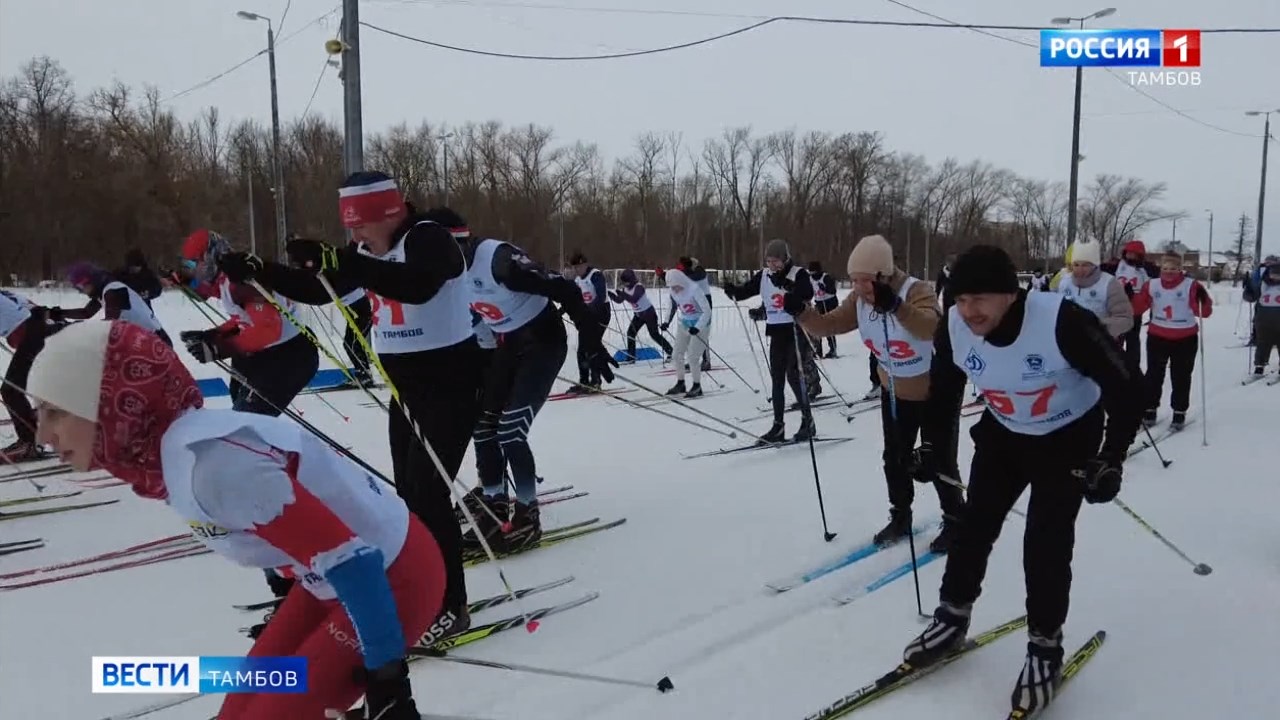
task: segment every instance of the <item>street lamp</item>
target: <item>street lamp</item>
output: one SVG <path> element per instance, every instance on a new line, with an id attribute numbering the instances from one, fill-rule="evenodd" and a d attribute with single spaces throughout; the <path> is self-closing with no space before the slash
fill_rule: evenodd
<path id="1" fill-rule="evenodd" d="M 247 21 L 263 21 L 267 23 L 267 49 L 269 61 L 270 90 L 271 94 L 273 179 L 277 238 L 277 256 L 282 262 L 285 257 L 285 244 L 287 233 L 283 172 L 280 151 L 280 130 L 275 51 L 273 26 L 270 18 L 244 10 L 236 12 L 236 16 Z"/>
<path id="2" fill-rule="evenodd" d="M 449 163 L 448 140 L 454 136 L 454 132 L 449 132 L 436 136 L 442 143 L 443 167 L 443 185 L 444 205 L 448 207 L 449 201 L 450 186 L 449 179 Z"/>
<path id="3" fill-rule="evenodd" d="M 1071 162 L 1069 192 L 1067 239 L 1068 247 L 1075 241 L 1077 227 L 1078 178 L 1080 122 L 1081 117 L 1082 77 L 1082 66 L 1076 66 L 1075 80 Z M 1104 8 L 1089 15 L 1081 17 L 1055 17 L 1050 22 L 1056 25 L 1069 25 L 1077 22 L 1082 30 L 1086 21 L 1109 16 L 1115 13 L 1116 8 Z"/>
<path id="4" fill-rule="evenodd" d="M 1266 111 L 1246 111 L 1245 116 L 1264 116 L 1265 120 L 1264 125 L 1261 173 L 1255 243 L 1255 263 L 1260 263 L 1263 257 L 1262 252 L 1263 224 L 1265 204 L 1265 195 L 1267 170 L 1268 147 L 1270 138 L 1269 131 L 1269 116 L 1273 113 L 1280 114 L 1280 108 Z"/>

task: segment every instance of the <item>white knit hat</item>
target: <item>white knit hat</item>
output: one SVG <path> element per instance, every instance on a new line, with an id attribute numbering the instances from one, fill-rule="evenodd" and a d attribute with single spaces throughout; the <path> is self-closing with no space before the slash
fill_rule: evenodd
<path id="1" fill-rule="evenodd" d="M 1093 242 L 1080 242 L 1075 243 L 1071 258 L 1073 263 L 1089 263 L 1095 265 L 1101 265 L 1101 256 L 1099 243 Z"/>
<path id="2" fill-rule="evenodd" d="M 847 261 L 847 270 L 851 276 L 854 272 L 887 277 L 894 275 L 895 270 L 892 247 L 882 235 L 870 235 L 862 238 L 852 250 Z"/>
<path id="3" fill-rule="evenodd" d="M 666 271 L 665 276 L 665 282 L 668 288 L 673 287 L 678 285 L 687 290 L 691 287 L 692 283 L 688 276 L 681 270 L 672 268 Z"/>
<path id="4" fill-rule="evenodd" d="M 34 360 L 28 376 L 27 392 L 37 400 L 57 407 L 81 418 L 97 421 L 106 350 L 112 322 L 91 320 L 74 323 L 46 339 L 44 347 Z"/>

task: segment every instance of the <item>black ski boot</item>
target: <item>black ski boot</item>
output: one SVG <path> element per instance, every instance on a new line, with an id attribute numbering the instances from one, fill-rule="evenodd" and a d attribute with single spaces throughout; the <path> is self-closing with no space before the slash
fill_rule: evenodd
<path id="1" fill-rule="evenodd" d="M 1048 638 L 1031 631 L 1027 649 L 1027 656 L 1011 697 L 1011 704 L 1014 709 L 1022 709 L 1028 716 L 1042 709 L 1051 702 L 1062 681 L 1062 669 L 1064 658 L 1064 651 L 1062 647 L 1062 634 L 1060 630 L 1053 638 Z"/>
<path id="2" fill-rule="evenodd" d="M 478 538 L 483 537 L 495 552 L 505 552 L 503 525 L 509 517 L 509 502 L 505 495 L 490 496 L 481 495 L 483 506 L 475 515 L 477 526 L 472 528 L 463 535 L 463 550 L 475 552 L 484 550 Z"/>
<path id="3" fill-rule="evenodd" d="M 581 395 L 590 393 L 590 387 L 588 381 L 584 380 L 580 380 L 577 384 L 572 385 L 565 393 L 569 395 Z"/>
<path id="4" fill-rule="evenodd" d="M 464 603 L 458 606 L 444 608 L 420 639 L 419 644 L 428 647 L 442 641 L 464 633 L 471 628 L 471 619 L 468 606 Z"/>
<path id="5" fill-rule="evenodd" d="M 511 531 L 504 535 L 504 545 L 508 553 L 524 549 L 535 545 L 542 539 L 543 533 L 540 521 L 540 510 L 536 501 L 527 505 L 516 500 L 514 507 Z"/>
<path id="6" fill-rule="evenodd" d="M 761 436 L 756 445 L 767 445 L 785 442 L 786 438 L 785 431 L 785 425 L 781 422 L 775 422 L 767 433 Z"/>
<path id="7" fill-rule="evenodd" d="M 890 519 L 887 525 L 873 536 L 873 542 L 878 545 L 889 545 L 907 537 L 912 531 L 911 524 L 912 518 L 910 510 L 904 510 L 893 508 L 890 512 Z"/>
<path id="8" fill-rule="evenodd" d="M 793 442 L 806 442 L 816 437 L 816 424 L 811 414 L 803 419 L 800 428 L 793 438 Z"/>
<path id="9" fill-rule="evenodd" d="M 943 658 L 962 646 L 969 628 L 971 608 L 953 606 L 947 603 L 942 603 L 936 609 L 931 624 L 905 648 L 903 656 L 904 662 L 916 668 L 925 667 Z"/>
<path id="10" fill-rule="evenodd" d="M 1186 421 L 1186 411 L 1176 411 L 1172 413 L 1171 425 L 1170 426 L 1172 431 L 1176 432 L 1181 430 L 1185 427 Z"/>
<path id="11" fill-rule="evenodd" d="M 482 486 L 476 486 L 462 497 L 461 505 L 470 511 L 471 515 L 478 518 L 483 512 L 483 502 L 484 492 Z M 460 523 L 467 521 L 467 517 L 461 506 L 455 505 L 455 513 Z"/>
<path id="12" fill-rule="evenodd" d="M 678 380 L 674 386 L 665 393 L 668 396 L 673 396 L 687 393 L 685 384 L 683 380 Z"/>
<path id="13" fill-rule="evenodd" d="M 944 519 L 941 525 L 940 531 L 937 537 L 930 543 L 929 551 L 937 555 L 944 555 L 949 552 L 953 544 L 955 531 L 954 524 Z"/>
<path id="14" fill-rule="evenodd" d="M 693 383 L 690 387 L 688 391 L 684 396 L 687 399 L 692 399 L 704 396 L 700 383 Z"/>
<path id="15" fill-rule="evenodd" d="M 1157 409 L 1148 409 L 1143 412 L 1142 423 L 1149 428 L 1157 423 L 1158 419 L 1158 413 Z"/>

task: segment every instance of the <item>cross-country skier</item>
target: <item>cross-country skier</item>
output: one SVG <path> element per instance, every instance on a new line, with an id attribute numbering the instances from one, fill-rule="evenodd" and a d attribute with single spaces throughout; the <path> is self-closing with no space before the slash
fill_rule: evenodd
<path id="1" fill-rule="evenodd" d="M 714 306 L 711 289 L 709 274 L 697 258 L 690 256 L 682 256 L 678 259 L 675 267 L 685 273 L 688 278 L 697 286 L 704 296 L 707 302 L 708 312 L 712 311 Z M 708 321 L 707 329 L 702 338 L 704 348 L 701 359 L 701 372 L 707 372 L 711 370 L 710 352 L 710 337 L 711 325 Z M 675 315 L 675 305 L 670 308 L 666 324 L 662 326 L 665 331 Z"/>
<path id="2" fill-rule="evenodd" d="M 49 317 L 49 309 L 36 304 L 27 298 L 7 290 L 0 290 L 0 334 L 13 350 L 5 373 L 3 385 L 0 389 L 0 399 L 12 420 L 16 440 L 0 450 L 0 462 L 8 464 L 40 459 L 42 454 L 36 441 L 36 416 L 24 392 L 32 362 L 45 346 L 46 338 L 64 328 L 67 323 L 52 321 Z"/>
<path id="3" fill-rule="evenodd" d="M 707 297 L 691 278 L 681 270 L 672 268 L 666 272 L 665 279 L 673 307 L 677 309 L 679 322 L 675 336 L 674 352 L 672 356 L 677 376 L 676 384 L 665 394 L 670 395 L 683 394 L 685 398 L 692 399 L 704 395 L 700 384 L 701 366 L 700 360 L 705 344 L 705 339 L 711 320 L 710 304 Z M 686 389 L 684 379 L 687 366 L 692 374 L 692 385 Z"/>
<path id="4" fill-rule="evenodd" d="M 1253 280 L 1245 282 L 1243 298 L 1246 302 L 1254 303 L 1253 334 L 1254 354 L 1252 374 L 1258 377 L 1262 376 L 1271 357 L 1273 349 L 1280 349 L 1280 263 L 1274 262 L 1262 267 L 1260 272 Z"/>
<path id="5" fill-rule="evenodd" d="M 480 488 L 465 497 L 479 524 L 478 531 L 498 551 L 520 550 L 540 542 L 542 533 L 536 487 L 538 480 L 536 461 L 527 439 L 532 423 L 545 402 L 567 355 L 567 335 L 558 304 L 577 326 L 579 349 L 589 373 L 612 383 L 617 362 L 605 351 L 602 341 L 604 327 L 597 313 L 589 309 L 578 283 L 548 272 L 512 243 L 473 235 L 466 244 L 471 308 L 481 315 L 498 340 L 481 395 L 481 417 L 475 428 L 474 441 Z M 514 491 L 514 504 L 509 498 L 504 481 L 504 469 L 509 467 Z M 494 524 L 493 517 L 504 519 L 511 516 L 510 528 Z"/>
<path id="6" fill-rule="evenodd" d="M 363 287 L 371 294 L 373 350 L 397 393 L 388 416 L 388 435 L 396 491 L 438 541 L 445 560 L 447 587 L 438 628 L 453 634 L 469 627 L 461 529 L 454 511 L 450 485 L 460 469 L 477 419 L 482 356 L 473 333 L 464 252 L 447 228 L 407 205 L 394 179 L 382 172 L 364 171 L 351 174 L 340 187 L 338 205 L 343 224 L 350 229 L 356 243 L 339 248 L 311 239 L 290 240 L 285 249 L 300 271 L 246 255 L 230 257 L 223 268 L 231 276 L 252 275 L 272 290 L 306 304 L 325 304 L 332 300 L 314 275 L 322 272 L 339 293 L 345 288 Z M 432 452 L 439 458 L 447 477 L 437 468 Z"/>
<path id="7" fill-rule="evenodd" d="M 835 310 L 839 303 L 835 279 L 824 271 L 820 262 L 815 260 L 808 263 L 808 270 L 814 291 L 813 307 L 819 313 L 824 314 Z M 836 344 L 836 339 L 834 335 L 827 336 L 828 351 L 824 357 L 830 359 L 837 357 Z M 815 352 L 821 352 L 821 341 L 816 340 Z"/>
<path id="8" fill-rule="evenodd" d="M 1037 267 L 1033 272 L 1032 276 L 1028 282 L 1028 289 L 1032 291 L 1047 291 L 1050 279 L 1044 272 L 1043 268 Z"/>
<path id="9" fill-rule="evenodd" d="M 940 270 L 934 285 L 934 289 L 942 305 L 942 312 L 945 314 L 954 304 L 954 293 L 951 289 L 950 279 L 955 258 L 953 255 L 949 255 Z"/>
<path id="10" fill-rule="evenodd" d="M 576 252 L 569 260 L 575 283 L 588 310 L 604 328 L 609 326 L 612 312 L 608 299 L 606 281 L 602 272 L 590 264 L 583 252 Z M 586 394 L 601 389 L 601 376 L 588 359 L 594 348 L 584 347 L 580 336 L 577 357 L 579 377 L 578 384 L 570 387 L 568 392 L 575 394 Z"/>
<path id="11" fill-rule="evenodd" d="M 643 285 L 639 283 L 635 271 L 627 267 L 619 275 L 620 288 L 608 291 L 608 298 L 617 304 L 629 303 L 633 310 L 633 317 L 627 331 L 627 356 L 622 362 L 627 363 L 635 363 L 636 340 L 639 330 L 643 327 L 647 329 L 649 335 L 662 349 L 666 357 L 671 358 L 672 346 L 662 335 L 658 325 L 657 313 L 647 295 Z"/>
<path id="12" fill-rule="evenodd" d="M 769 363 L 771 378 L 771 400 L 773 412 L 773 426 L 760 438 L 767 443 L 785 442 L 785 388 L 789 383 L 802 413 L 801 427 L 793 439 L 799 442 L 817 435 L 810 404 L 820 391 L 807 377 L 803 389 L 800 375 L 804 357 L 812 357 L 812 346 L 802 338 L 792 316 L 785 311 L 786 296 L 792 296 L 802 303 L 807 303 L 813 298 L 813 289 L 806 270 L 793 262 L 787 243 L 781 239 L 773 239 L 765 246 L 765 269 L 754 272 L 743 284 L 725 283 L 722 289 L 731 300 L 740 301 L 759 295 L 764 303 L 766 334 L 769 339 Z M 802 361 L 797 363 L 797 347 Z"/>
<path id="13" fill-rule="evenodd" d="M 1149 425 L 1155 423 L 1163 392 L 1166 365 L 1169 369 L 1172 387 L 1170 402 L 1172 410 L 1171 429 L 1181 430 L 1186 421 L 1186 412 L 1189 407 L 1192 379 L 1199 343 L 1197 318 L 1208 318 L 1212 312 L 1212 301 L 1203 285 L 1183 271 L 1181 254 L 1167 253 L 1162 257 L 1159 276 L 1147 281 L 1133 299 L 1134 313 L 1139 316 L 1148 310 L 1152 311 L 1147 340 L 1147 358 L 1146 381 L 1149 394 L 1143 421 Z"/>
<path id="14" fill-rule="evenodd" d="M 180 339 L 190 354 L 200 363 L 229 359 L 230 366 L 244 381 L 234 376 L 229 380 L 233 409 L 272 416 L 279 415 L 308 384 L 318 369 L 318 349 L 287 319 L 255 289 L 222 273 L 219 269 L 219 260 L 232 251 L 230 243 L 218 233 L 201 228 L 185 239 L 182 251 L 183 262 L 177 276 L 205 299 L 218 298 L 228 320 L 221 325 L 207 330 L 180 331 Z M 275 303 L 287 309 L 293 306 L 287 299 L 276 294 Z"/>
<path id="15" fill-rule="evenodd" d="M 933 362 L 933 336 L 939 324 L 938 298 L 929 285 L 895 267 L 891 245 L 880 234 L 862 238 L 848 257 L 847 270 L 855 288 L 837 308 L 824 314 L 789 296 L 785 300 L 787 312 L 793 312 L 803 329 L 820 338 L 858 330 L 866 346 L 879 361 L 880 385 L 885 389 L 880 401 L 884 442 L 883 459 L 890 506 L 890 521 L 873 537 L 876 544 L 889 544 L 905 538 L 912 532 L 912 508 L 915 486 L 912 478 L 913 450 L 928 407 L 930 368 Z M 961 517 L 964 500 L 960 488 L 936 478 L 936 468 L 930 473 L 944 517 L 941 533 L 930 544 L 933 552 L 946 553 L 951 543 L 955 526 Z M 950 478 L 960 477 L 954 454 L 950 454 L 941 471 Z M 896 419 L 888 393 L 891 386 L 896 398 Z M 935 457 L 931 446 L 921 446 L 929 459 Z"/>
<path id="16" fill-rule="evenodd" d="M 1024 534 L 1024 563 L 1029 640 L 1025 662 L 1012 695 L 1012 705 L 1036 712 L 1051 699 L 1060 680 L 1063 660 L 1062 629 L 1068 611 L 1076 520 L 1082 500 L 1102 504 L 1115 498 L 1122 484 L 1122 463 L 1139 425 L 1143 390 L 1108 330 L 1087 310 L 1055 293 L 1030 293 L 1020 290 L 1013 262 L 1001 248 L 977 245 L 961 255 L 953 266 L 951 280 L 956 303 L 935 336 L 936 361 L 931 369 L 932 392 L 924 436 L 936 449 L 949 443 L 967 377 L 986 397 L 986 410 L 971 432 L 974 445 L 964 520 L 956 529 L 939 595 L 941 602 L 929 627 L 906 647 L 903 659 L 915 668 L 933 663 L 959 648 L 968 630 L 971 610 L 979 595 L 991 550 L 1010 509 L 1027 488 L 1031 488 Z"/>
<path id="17" fill-rule="evenodd" d="M 1120 258 L 1101 264 L 1102 271 L 1112 275 L 1122 283 L 1131 300 L 1151 280 L 1161 275 L 1161 269 L 1147 260 L 1147 253 L 1144 242 L 1138 240 L 1128 241 L 1123 247 Z M 1132 328 L 1120 337 L 1128 359 L 1136 369 L 1141 367 L 1141 356 L 1140 335 L 1142 324 L 1142 314 L 1137 308 L 1135 303 Z"/>
<path id="18" fill-rule="evenodd" d="M 405 649 L 418 640 L 440 607 L 445 580 L 438 544 L 390 489 L 293 422 L 238 411 L 205 409 L 194 379 L 173 350 L 152 334 L 128 322 L 77 323 L 51 339 L 32 367 L 29 390 L 39 403 L 39 436 L 79 472 L 100 468 L 129 483 L 139 497 L 164 501 L 187 522 L 198 541 L 243 567 L 268 568 L 300 578 L 248 655 L 306 657 L 308 690 L 307 694 L 231 694 L 225 700 L 217 717 L 240 720 L 323 717 L 325 709 L 347 709 L 364 693 L 368 717 L 383 720 L 417 720 L 408 674 Z"/>
<path id="19" fill-rule="evenodd" d="M 1077 242 L 1073 250 L 1070 273 L 1060 281 L 1056 292 L 1094 313 L 1117 341 L 1130 330 L 1134 322 L 1134 313 L 1131 301 L 1123 283 L 1113 276 L 1101 270 L 1099 245 L 1094 242 Z"/>
<path id="20" fill-rule="evenodd" d="M 157 334 L 166 344 L 173 344 L 146 300 L 130 287 L 104 270 L 90 263 L 82 262 L 73 265 L 67 272 L 67 283 L 91 299 L 84 307 L 73 309 L 49 307 L 49 318 L 54 321 L 71 320 L 87 320 L 102 312 L 106 320 L 121 319 L 135 324 Z"/>
<path id="21" fill-rule="evenodd" d="M 124 265 L 114 274 L 116 278 L 134 290 L 149 305 L 161 295 L 163 288 L 162 284 L 155 271 L 151 269 L 142 251 L 136 247 L 126 252 L 124 259 Z"/>

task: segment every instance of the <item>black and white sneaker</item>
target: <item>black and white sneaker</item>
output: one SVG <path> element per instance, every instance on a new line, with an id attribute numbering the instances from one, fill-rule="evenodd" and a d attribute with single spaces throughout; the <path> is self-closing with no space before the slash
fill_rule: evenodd
<path id="1" fill-rule="evenodd" d="M 969 628 L 971 607 L 959 608 L 943 602 L 935 611 L 933 620 L 927 628 L 905 648 L 903 656 L 904 662 L 916 667 L 922 667 L 932 664 L 959 648 L 964 641 Z"/>
<path id="2" fill-rule="evenodd" d="M 1027 647 L 1027 657 L 1011 697 L 1012 707 L 1030 713 L 1036 712 L 1051 702 L 1057 689 L 1061 684 L 1061 677 L 1064 654 L 1062 646 L 1062 634 L 1060 630 L 1054 638 L 1047 638 L 1032 632 Z"/>

